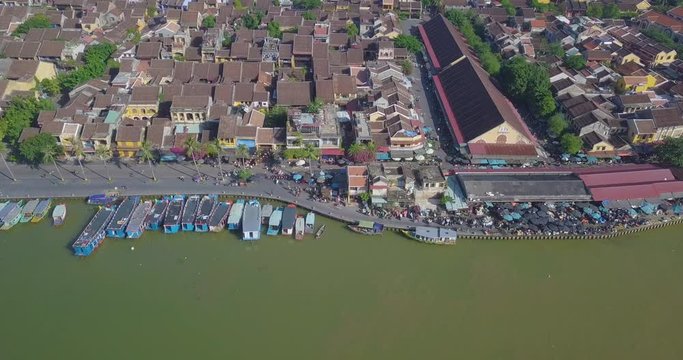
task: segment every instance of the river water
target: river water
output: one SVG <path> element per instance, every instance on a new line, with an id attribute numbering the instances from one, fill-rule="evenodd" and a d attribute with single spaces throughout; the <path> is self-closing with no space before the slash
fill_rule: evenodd
<path id="1" fill-rule="evenodd" d="M 683 227 L 674 227 L 617 239 L 594 241 L 460 241 L 453 248 L 419 244 L 392 232 L 379 237 L 362 237 L 348 231 L 339 223 L 324 219 L 328 227 L 323 239 L 299 242 L 283 237 L 265 237 L 257 243 L 244 243 L 231 233 L 166 235 L 148 232 L 136 241 L 108 239 L 92 257 L 82 259 L 71 255 L 70 244 L 95 210 L 83 204 L 70 203 L 66 225 L 55 230 L 48 219 L 39 224 L 21 224 L 8 232 L 0 232 L 0 359 L 33 359 L 458 359 L 683 359 L 683 280 Z"/>

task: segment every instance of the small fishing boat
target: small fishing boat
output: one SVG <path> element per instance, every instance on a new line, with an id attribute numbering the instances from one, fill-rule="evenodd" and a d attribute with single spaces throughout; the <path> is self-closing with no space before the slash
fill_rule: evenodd
<path id="1" fill-rule="evenodd" d="M 111 207 L 101 207 L 82 232 L 72 246 L 75 255 L 80 256 L 88 256 L 101 244 L 105 236 L 105 228 L 114 216 L 115 210 Z"/>
<path id="2" fill-rule="evenodd" d="M 315 213 L 311 212 L 308 212 L 305 218 L 305 233 L 309 234 L 313 234 L 315 231 Z"/>
<path id="3" fill-rule="evenodd" d="M 267 204 L 262 206 L 261 212 L 262 224 L 266 225 L 269 223 L 269 219 L 272 215 L 274 209 L 273 205 L 269 204 Z"/>
<path id="4" fill-rule="evenodd" d="M 281 207 L 277 207 L 272 213 L 269 219 L 268 226 L 266 234 L 269 235 L 276 235 L 280 232 L 283 210 Z"/>
<path id="5" fill-rule="evenodd" d="M 59 226 L 63 224 L 67 213 L 67 209 L 65 204 L 60 204 L 56 205 L 52 213 L 53 223 L 54 226 Z"/>
<path id="6" fill-rule="evenodd" d="M 194 231 L 194 222 L 196 218 L 199 205 L 201 199 L 199 195 L 191 195 L 188 199 L 183 210 L 181 220 L 182 231 Z"/>
<path id="7" fill-rule="evenodd" d="M 216 204 L 216 195 L 206 195 L 203 196 L 199 205 L 199 209 L 194 223 L 194 230 L 197 232 L 209 232 L 209 224 L 210 216 Z"/>
<path id="8" fill-rule="evenodd" d="M 225 227 L 227 219 L 231 206 L 231 202 L 220 202 L 214 208 L 209 218 L 209 230 L 212 232 L 218 232 L 222 231 Z"/>
<path id="9" fill-rule="evenodd" d="M 184 196 L 180 195 L 175 195 L 171 200 L 168 206 L 165 216 L 163 225 L 165 233 L 177 233 L 180 229 L 180 216 L 182 212 L 184 203 Z"/>
<path id="10" fill-rule="evenodd" d="M 348 225 L 348 228 L 355 232 L 365 235 L 378 235 L 382 233 L 383 229 L 383 225 L 379 223 L 375 223 L 371 221 L 360 221 L 356 224 L 352 224 Z"/>
<path id="11" fill-rule="evenodd" d="M 282 218 L 282 222 L 281 227 L 283 235 L 291 235 L 294 233 L 294 229 L 297 216 L 296 205 L 291 204 L 284 208 Z"/>
<path id="12" fill-rule="evenodd" d="M 322 236 L 324 232 L 325 228 L 325 223 L 318 228 L 318 229 L 315 234 L 315 239 L 320 239 Z"/>
<path id="13" fill-rule="evenodd" d="M 117 201 L 117 196 L 112 194 L 96 194 L 89 196 L 87 200 L 87 203 L 91 205 L 108 205 L 112 204 Z"/>
<path id="14" fill-rule="evenodd" d="M 33 199 L 29 201 L 28 201 L 24 207 L 23 206 L 22 215 L 20 221 L 22 223 L 27 223 L 33 218 L 35 211 L 36 208 L 40 202 L 40 200 L 38 199 Z"/>
<path id="15" fill-rule="evenodd" d="M 3 202 L 0 202 L 0 213 L 4 207 L 8 204 L 10 203 L 7 201 Z"/>
<path id="16" fill-rule="evenodd" d="M 4 207 L 0 212 L 0 230 L 8 230 L 17 224 L 20 220 L 22 216 L 22 211 L 24 202 L 21 200 L 16 202 L 11 202 Z"/>
<path id="17" fill-rule="evenodd" d="M 242 219 L 245 201 L 242 199 L 238 199 L 231 207 L 227 222 L 227 226 L 229 230 L 237 230 L 239 227 Z"/>
<path id="18" fill-rule="evenodd" d="M 295 239 L 298 240 L 303 240 L 304 236 L 305 228 L 305 222 L 304 218 L 300 216 L 296 218 L 295 227 Z"/>
<path id="19" fill-rule="evenodd" d="M 156 200 L 151 211 L 147 215 L 145 221 L 147 231 L 148 230 L 157 231 L 162 225 L 164 216 L 167 210 L 169 203 L 169 199 L 165 198 L 163 199 Z"/>
<path id="20" fill-rule="evenodd" d="M 32 223 L 37 223 L 39 222 L 46 216 L 50 209 L 52 203 L 52 199 L 48 198 L 48 199 L 41 200 L 34 212 L 34 214 L 31 220 Z"/>
<path id="21" fill-rule="evenodd" d="M 126 227 L 131 218 L 132 214 L 140 200 L 139 196 L 132 196 L 124 198 L 124 199 L 117 208 L 112 220 L 106 228 L 106 236 L 116 238 L 126 238 Z"/>
<path id="22" fill-rule="evenodd" d="M 402 230 L 403 234 L 412 239 L 420 242 L 432 244 L 451 245 L 456 244 L 457 238 L 457 233 L 455 230 L 446 228 L 438 228 L 419 226 L 409 231 L 405 230 Z"/>
<path id="23" fill-rule="evenodd" d="M 249 200 L 245 205 L 243 215 L 242 225 L 242 229 L 243 235 L 242 240 L 260 240 L 262 222 L 261 224 L 261 208 L 260 203 L 256 200 Z"/>
<path id="24" fill-rule="evenodd" d="M 130 220 L 127 225 L 125 232 L 127 237 L 132 239 L 139 238 L 146 229 L 146 224 L 147 216 L 152 208 L 154 203 L 150 200 L 139 203 L 130 217 Z"/>

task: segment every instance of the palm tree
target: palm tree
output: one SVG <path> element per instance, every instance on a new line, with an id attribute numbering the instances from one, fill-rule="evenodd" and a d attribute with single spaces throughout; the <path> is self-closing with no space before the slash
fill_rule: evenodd
<path id="1" fill-rule="evenodd" d="M 157 181 L 152 164 L 152 162 L 154 159 L 154 155 L 152 149 L 152 145 L 148 141 L 144 141 L 141 146 L 140 150 L 141 154 L 140 153 L 142 161 L 147 161 L 151 172 L 153 181 Z"/>
<path id="2" fill-rule="evenodd" d="M 112 156 L 112 150 L 103 145 L 98 145 L 95 150 L 96 154 L 100 160 L 102 160 L 104 165 L 107 172 L 107 179 L 110 183 L 112 180 L 110 175 L 110 171 L 107 162 Z"/>
<path id="3" fill-rule="evenodd" d="M 220 175 L 221 180 L 224 180 L 221 155 L 223 150 L 219 140 L 217 138 L 214 142 L 210 142 L 205 145 L 206 154 L 217 159 Z"/>
<path id="4" fill-rule="evenodd" d="M 0 143 L 0 158 L 3 162 L 8 171 L 11 176 L 12 180 L 16 182 L 17 180 L 7 162 L 4 155 L 7 151 L 7 147 L 5 143 L 1 142 Z"/>
<path id="5" fill-rule="evenodd" d="M 46 145 L 43 149 L 43 162 L 46 163 L 52 162 L 56 169 L 62 182 L 64 182 L 65 181 L 60 169 L 57 165 L 56 160 L 57 155 L 58 151 L 58 147 L 50 145 Z"/>
<path id="6" fill-rule="evenodd" d="M 349 156 L 354 157 L 360 153 L 362 150 L 363 152 L 363 145 L 358 143 L 354 143 L 348 148 L 348 152 Z"/>
<path id="7" fill-rule="evenodd" d="M 249 155 L 249 150 L 247 146 L 243 144 L 241 144 L 237 146 L 236 151 L 236 156 L 241 158 L 242 160 L 242 165 L 244 166 L 245 157 L 246 159 Z"/>
<path id="8" fill-rule="evenodd" d="M 82 164 L 82 160 L 85 156 L 85 154 L 83 146 L 81 141 L 80 140 L 72 139 L 72 151 L 78 162 L 82 172 L 83 178 L 86 182 L 88 180 L 85 173 L 84 168 Z"/>
<path id="9" fill-rule="evenodd" d="M 320 153 L 319 148 L 316 147 L 309 143 L 306 143 L 304 147 L 304 157 L 307 161 L 308 163 L 309 171 L 312 175 L 311 165 L 311 161 L 314 160 L 318 159 Z"/>
<path id="10" fill-rule="evenodd" d="M 193 137 L 189 137 L 185 142 L 184 145 L 186 153 L 186 155 L 191 157 L 192 159 L 198 174 L 198 175 L 201 180 L 202 175 L 199 169 L 196 159 L 196 153 L 199 152 L 201 147 L 198 141 Z"/>

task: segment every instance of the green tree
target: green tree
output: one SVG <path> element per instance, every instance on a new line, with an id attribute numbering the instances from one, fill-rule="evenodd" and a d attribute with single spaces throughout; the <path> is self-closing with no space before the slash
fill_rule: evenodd
<path id="1" fill-rule="evenodd" d="M 523 57 L 514 57 L 503 64 L 499 76 L 500 82 L 502 83 L 506 93 L 515 100 L 526 103 L 534 112 L 535 116 L 546 117 L 552 114 L 556 108 L 556 104 L 552 95 L 548 73 L 541 65 L 529 63 Z"/>
<path id="2" fill-rule="evenodd" d="M 112 158 L 112 153 L 111 149 L 103 145 L 98 145 L 95 150 L 96 155 L 103 163 L 105 167 L 105 169 L 107 173 L 107 177 L 108 183 L 112 181 L 110 173 L 110 170 L 107 161 Z"/>
<path id="3" fill-rule="evenodd" d="M 665 164 L 674 166 L 679 167 L 683 167 L 683 138 L 665 138 L 663 142 L 656 146 L 655 151 L 656 157 L 658 161 Z"/>
<path id="4" fill-rule="evenodd" d="M 134 27 L 130 27 L 126 32 L 126 38 L 132 42 L 134 44 L 139 44 L 142 38 L 142 35 L 138 28 Z"/>
<path id="5" fill-rule="evenodd" d="M 322 0 L 294 0 L 293 5 L 297 8 L 301 8 L 309 10 L 317 8 L 320 8 L 322 4 Z"/>
<path id="6" fill-rule="evenodd" d="M 18 139 L 24 128 L 29 127 L 35 122 L 40 111 L 45 110 L 52 110 L 55 106 L 50 100 L 44 99 L 37 99 L 33 97 L 15 97 L 11 99 L 9 104 L 4 108 L 4 112 L 0 118 L 0 140 L 4 140 L 12 145 L 16 145 Z"/>
<path id="7" fill-rule="evenodd" d="M 561 44 L 557 42 L 553 42 L 548 45 L 548 53 L 552 55 L 554 55 L 560 58 L 564 58 L 565 54 L 565 51 Z"/>
<path id="8" fill-rule="evenodd" d="M 105 72 L 107 68 L 107 63 L 111 56 L 116 50 L 116 45 L 109 43 L 100 43 L 89 47 L 85 50 L 84 57 L 84 66 L 78 67 L 68 73 L 63 73 L 58 75 L 58 80 L 63 91 L 68 92 L 77 86 L 95 78 L 101 77 Z"/>
<path id="9" fill-rule="evenodd" d="M 621 14 L 621 13 L 617 5 L 613 3 L 604 6 L 603 11 L 603 18 L 608 19 L 613 19 L 620 18 Z"/>
<path id="10" fill-rule="evenodd" d="M 347 152 L 349 156 L 353 157 L 357 155 L 363 151 L 365 149 L 363 145 L 358 143 L 353 143 L 355 144 L 351 144 L 348 149 Z"/>
<path id="11" fill-rule="evenodd" d="M 440 199 L 440 203 L 442 206 L 446 206 L 449 203 L 453 202 L 453 198 L 452 197 L 445 194 L 443 194 Z"/>
<path id="12" fill-rule="evenodd" d="M 586 13 L 587 16 L 595 18 L 602 18 L 603 16 L 603 5 L 599 3 L 592 3 L 588 5 L 588 7 Z"/>
<path id="13" fill-rule="evenodd" d="M 500 2 L 502 7 L 505 9 L 508 15 L 513 16 L 516 14 L 516 10 L 514 6 L 511 2 L 510 0 L 501 0 Z"/>
<path id="14" fill-rule="evenodd" d="M 565 59 L 565 65 L 566 65 L 576 70 L 580 70 L 586 67 L 586 61 L 585 59 L 582 55 L 578 54 L 576 55 L 570 56 Z"/>
<path id="15" fill-rule="evenodd" d="M 242 164 L 244 167 L 245 159 L 249 157 L 249 151 L 248 147 L 244 144 L 241 144 L 237 146 L 236 151 L 236 157 L 240 158 L 242 160 Z"/>
<path id="16" fill-rule="evenodd" d="M 30 29 L 37 28 L 51 28 L 52 26 L 50 19 L 44 14 L 37 14 L 30 17 L 15 29 L 12 34 L 13 36 L 17 36 L 28 33 Z"/>
<path id="17" fill-rule="evenodd" d="M 282 37 L 282 31 L 281 31 L 279 23 L 275 21 L 272 21 L 268 23 L 267 28 L 268 36 L 275 38 L 281 39 Z"/>
<path id="18" fill-rule="evenodd" d="M 40 81 L 38 87 L 41 92 L 46 95 L 51 97 L 58 95 L 61 91 L 60 85 L 57 79 L 44 78 L 44 79 Z"/>
<path id="19" fill-rule="evenodd" d="M 499 56 L 493 53 L 489 44 L 481 39 L 486 35 L 485 27 L 480 18 L 473 12 L 465 12 L 458 10 L 450 10 L 446 12 L 446 17 L 458 28 L 469 44 L 476 52 L 480 60 L 482 67 L 490 74 L 496 76 L 499 72 L 501 67 Z"/>
<path id="20" fill-rule="evenodd" d="M 240 0 L 234 0 L 234 6 L 236 10 L 240 10 L 240 11 L 245 9 L 245 6 L 244 6 L 242 1 Z"/>
<path id="21" fill-rule="evenodd" d="M 232 39 L 230 36 L 226 36 L 222 41 L 222 46 L 224 49 L 228 49 L 230 48 L 232 43 Z"/>
<path id="22" fill-rule="evenodd" d="M 412 74 L 413 69 L 413 65 L 412 64 L 408 59 L 404 59 L 400 64 L 401 64 L 402 72 L 406 75 L 408 76 Z"/>
<path id="23" fill-rule="evenodd" d="M 394 46 L 401 48 L 405 48 L 409 51 L 413 53 L 419 53 L 422 49 L 422 44 L 417 37 L 411 35 L 399 34 L 394 40 Z"/>
<path id="24" fill-rule="evenodd" d="M 206 29 L 210 29 L 215 27 L 216 25 L 216 17 L 213 15 L 209 15 L 202 19 L 202 27 Z"/>
<path id="25" fill-rule="evenodd" d="M 5 157 L 5 154 L 8 150 L 6 143 L 0 142 L 0 158 L 8 171 L 12 179 L 12 180 L 16 182 L 17 180 L 14 174 L 8 164 Z"/>
<path id="26" fill-rule="evenodd" d="M 248 29 L 256 29 L 260 26 L 262 18 L 262 17 L 259 12 L 254 12 L 256 13 L 249 13 L 245 14 L 242 18 L 242 22 L 244 26 Z"/>
<path id="27" fill-rule="evenodd" d="M 549 89 L 538 89 L 534 91 L 533 103 L 531 105 L 532 109 L 537 116 L 544 118 L 546 118 L 554 113 L 556 109 L 556 103 Z"/>
<path id="28" fill-rule="evenodd" d="M 152 18 L 156 16 L 157 14 L 157 10 L 156 6 L 148 6 L 146 10 L 146 14 L 147 18 Z"/>
<path id="29" fill-rule="evenodd" d="M 188 157 L 191 157 L 199 177 L 200 179 L 202 176 L 198 166 L 197 159 L 198 154 L 201 149 L 201 146 L 195 137 L 189 137 L 184 144 L 184 148 Z"/>
<path id="30" fill-rule="evenodd" d="M 147 141 L 144 141 L 140 149 L 140 157 L 142 161 L 146 161 L 148 163 L 151 173 L 153 181 L 157 181 L 152 163 L 155 158 L 152 147 L 151 143 Z"/>
<path id="31" fill-rule="evenodd" d="M 244 183 L 248 182 L 249 180 L 253 175 L 251 171 L 251 170 L 242 168 L 244 169 L 240 169 L 237 174 L 241 182 Z"/>
<path id="32" fill-rule="evenodd" d="M 361 202 L 365 203 L 369 203 L 369 202 L 371 198 L 371 194 L 367 192 L 364 192 L 360 194 L 359 193 L 358 197 L 361 201 Z"/>
<path id="33" fill-rule="evenodd" d="M 311 102 L 306 108 L 306 112 L 311 113 L 318 113 L 322 108 L 324 104 L 322 100 L 319 98 L 317 98 Z"/>
<path id="34" fill-rule="evenodd" d="M 283 127 L 286 125 L 287 117 L 287 112 L 286 108 L 278 105 L 276 105 L 268 110 L 265 114 L 265 119 L 264 123 L 265 127 Z"/>
<path id="35" fill-rule="evenodd" d="M 78 163 L 82 173 L 83 178 L 86 182 L 88 180 L 83 166 L 82 161 L 85 157 L 85 154 L 83 146 L 81 141 L 72 138 L 71 140 L 72 146 L 72 152 Z"/>
<path id="36" fill-rule="evenodd" d="M 221 181 L 224 179 L 222 165 L 222 160 L 221 156 L 223 152 L 223 149 L 221 145 L 220 140 L 216 139 L 215 141 L 207 143 L 204 147 L 204 149 L 207 155 L 216 159 L 219 168 L 220 176 Z"/>
<path id="37" fill-rule="evenodd" d="M 548 119 L 548 132 L 554 137 L 558 137 L 565 132 L 569 125 L 567 121 L 562 114 L 557 113 L 559 114 L 555 114 Z"/>
<path id="38" fill-rule="evenodd" d="M 316 147 L 309 143 L 307 143 L 304 147 L 303 159 L 308 160 L 307 163 L 308 161 L 309 172 L 311 172 L 311 162 L 312 160 L 316 160 L 319 158 L 320 154 L 320 149 Z"/>
<path id="39" fill-rule="evenodd" d="M 573 134 L 569 133 L 565 133 L 561 138 L 560 142 L 562 147 L 563 151 L 570 154 L 575 154 L 579 152 L 583 148 L 583 143 L 581 138 Z"/>
<path id="40" fill-rule="evenodd" d="M 305 20 L 309 20 L 309 21 L 313 20 L 317 20 L 317 16 L 313 13 L 310 11 L 305 11 L 302 15 L 302 16 Z"/>
<path id="41" fill-rule="evenodd" d="M 37 164 L 43 160 L 43 154 L 45 150 L 52 147 L 57 148 L 58 146 L 54 137 L 48 133 L 42 133 L 24 140 L 19 147 L 19 153 L 27 162 Z"/>
<path id="42" fill-rule="evenodd" d="M 60 180 L 64 183 L 64 178 L 59 167 L 56 162 L 56 159 L 60 151 L 61 150 L 59 146 L 52 146 L 47 144 L 43 146 L 42 152 L 42 162 L 47 163 L 52 162 L 59 175 Z"/>
<path id="43" fill-rule="evenodd" d="M 354 22 L 349 22 L 348 24 L 347 22 L 346 29 L 347 35 L 351 38 L 355 37 L 359 35 L 359 29 Z"/>

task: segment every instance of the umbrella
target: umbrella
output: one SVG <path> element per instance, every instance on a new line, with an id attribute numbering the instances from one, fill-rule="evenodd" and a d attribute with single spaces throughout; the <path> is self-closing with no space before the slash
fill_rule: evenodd
<path id="1" fill-rule="evenodd" d="M 296 181 L 300 180 L 304 177 L 301 175 L 296 173 L 292 175 L 292 178 Z"/>
<path id="2" fill-rule="evenodd" d="M 422 155 L 417 155 L 416 157 L 415 155 L 415 160 L 420 161 L 426 160 L 424 159 L 426 158 Z"/>
<path id="3" fill-rule="evenodd" d="M 317 182 L 320 183 L 324 183 L 326 179 L 325 178 L 324 176 L 321 176 L 317 178 Z"/>
<path id="4" fill-rule="evenodd" d="M 303 160 L 299 160 L 295 162 L 296 166 L 303 166 L 305 163 L 305 161 Z"/>
<path id="5" fill-rule="evenodd" d="M 513 221 L 513 217 L 509 214 L 507 214 L 503 216 L 503 219 L 510 222 Z"/>
<path id="6" fill-rule="evenodd" d="M 521 218 L 521 214 L 517 213 L 518 212 L 514 212 L 512 213 L 511 214 L 512 218 L 516 220 L 519 220 Z"/>
<path id="7" fill-rule="evenodd" d="M 325 172 L 324 171 L 320 171 L 319 175 L 321 176 L 325 176 Z"/>
<path id="8" fill-rule="evenodd" d="M 424 152 L 427 154 L 433 154 L 434 152 L 434 150 L 430 148 L 429 148 Z"/>

